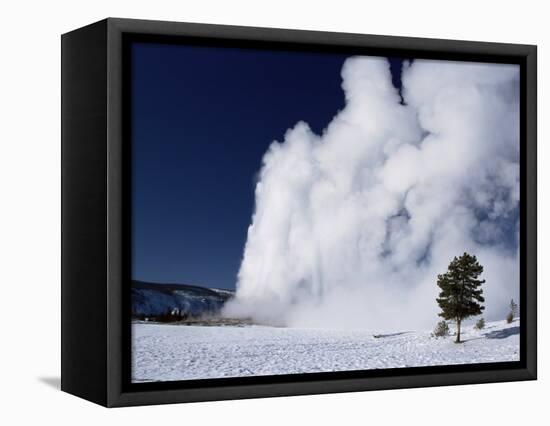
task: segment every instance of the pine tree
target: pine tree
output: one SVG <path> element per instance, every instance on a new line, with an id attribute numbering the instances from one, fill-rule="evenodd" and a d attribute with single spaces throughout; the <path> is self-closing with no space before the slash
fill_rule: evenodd
<path id="1" fill-rule="evenodd" d="M 476 257 L 465 252 L 462 256 L 454 258 L 449 265 L 446 273 L 438 275 L 437 284 L 441 289 L 437 302 L 442 311 L 439 315 L 446 320 L 452 320 L 456 321 L 457 327 L 457 332 L 456 343 L 460 343 L 461 327 L 461 322 L 465 319 L 471 316 L 480 315 L 485 308 L 480 304 L 485 301 L 481 287 L 485 280 L 479 280 L 478 278 L 483 271 L 483 266 L 479 264 Z"/>
<path id="2" fill-rule="evenodd" d="M 450 334 L 449 327 L 446 321 L 442 320 L 442 321 L 438 322 L 432 334 L 435 337 L 445 337 L 449 335 Z"/>
<path id="3" fill-rule="evenodd" d="M 516 302 L 515 302 L 512 298 L 509 307 L 510 307 L 510 311 L 506 318 L 508 323 L 510 323 L 512 322 L 514 317 L 517 315 L 518 311 L 518 306 Z"/>
<path id="4" fill-rule="evenodd" d="M 477 330 L 481 330 L 485 328 L 485 322 L 484 318 L 481 318 L 476 322 L 475 327 Z"/>
<path id="5" fill-rule="evenodd" d="M 512 299 L 511 300 L 510 305 L 510 309 L 513 315 L 516 316 L 518 312 L 518 306 L 516 302 Z"/>

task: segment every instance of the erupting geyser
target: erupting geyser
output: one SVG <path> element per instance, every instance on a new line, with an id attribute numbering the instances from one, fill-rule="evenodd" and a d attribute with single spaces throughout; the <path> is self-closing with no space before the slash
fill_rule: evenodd
<path id="1" fill-rule="evenodd" d="M 433 325 L 436 314 L 436 275 L 445 271 L 450 259 L 465 251 L 475 254 L 485 267 L 486 318 L 503 316 L 510 298 L 516 298 L 519 287 L 518 235 L 519 211 L 519 70 L 518 66 L 419 60 L 404 65 L 402 73 L 402 98 L 392 83 L 388 60 L 383 58 L 353 57 L 344 62 L 342 74 L 346 105 L 333 119 L 321 135 L 314 134 L 305 122 L 300 122 L 287 132 L 283 142 L 273 142 L 264 157 L 255 193 L 256 203 L 238 276 L 236 298 L 225 306 L 227 316 L 251 316 L 259 322 L 292 326 L 318 327 L 407 328 Z"/>

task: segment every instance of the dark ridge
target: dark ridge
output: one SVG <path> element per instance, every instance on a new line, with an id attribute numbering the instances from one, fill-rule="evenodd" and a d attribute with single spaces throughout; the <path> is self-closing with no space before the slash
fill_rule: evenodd
<path id="1" fill-rule="evenodd" d="M 167 294 L 171 294 L 175 291 L 185 291 L 192 294 L 199 295 L 209 295 L 219 297 L 220 293 L 216 292 L 217 289 L 208 288 L 195 285 L 172 283 L 155 283 L 136 280 L 132 280 L 132 289 L 152 290 Z M 234 294 L 234 290 L 220 289 L 218 291 L 226 292 L 230 294 Z"/>

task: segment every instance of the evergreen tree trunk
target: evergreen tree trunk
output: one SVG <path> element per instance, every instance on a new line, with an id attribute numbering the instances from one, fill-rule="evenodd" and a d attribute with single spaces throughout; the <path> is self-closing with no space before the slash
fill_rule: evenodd
<path id="1" fill-rule="evenodd" d="M 461 320 L 459 319 L 457 319 L 457 337 L 455 343 L 460 343 L 461 327 Z"/>

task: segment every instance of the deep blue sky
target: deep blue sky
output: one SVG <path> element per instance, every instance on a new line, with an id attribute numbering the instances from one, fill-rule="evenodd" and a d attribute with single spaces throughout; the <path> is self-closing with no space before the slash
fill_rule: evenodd
<path id="1" fill-rule="evenodd" d="M 260 168 L 262 156 L 273 140 L 282 140 L 285 132 L 299 120 L 305 121 L 319 134 L 344 105 L 340 71 L 347 56 L 331 53 L 313 53 L 142 43 L 132 45 L 132 254 L 132 279 L 156 282 L 177 282 L 223 288 L 234 288 L 254 204 L 255 177 Z M 391 62 L 395 85 L 399 85 L 400 61 Z"/>

